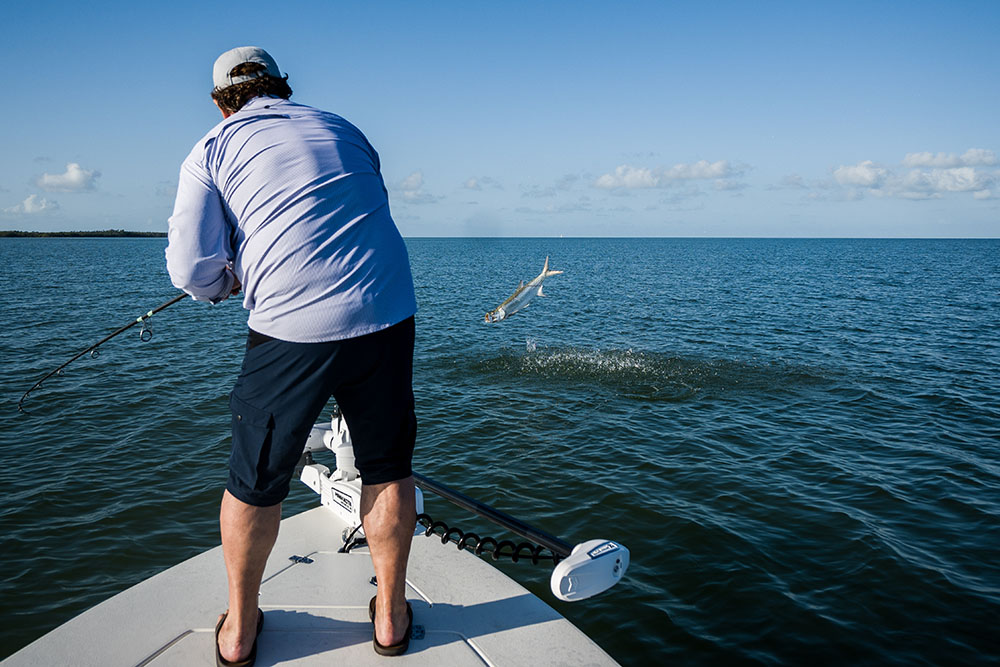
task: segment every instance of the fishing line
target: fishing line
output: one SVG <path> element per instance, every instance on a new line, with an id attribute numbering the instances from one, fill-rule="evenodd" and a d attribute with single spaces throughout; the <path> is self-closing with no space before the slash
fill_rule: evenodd
<path id="1" fill-rule="evenodd" d="M 44 382 L 54 375 L 61 375 L 64 368 L 77 359 L 89 353 L 94 359 L 99 355 L 98 347 L 137 324 L 141 325 L 139 335 L 140 341 L 147 342 L 153 337 L 152 325 L 150 318 L 155 314 L 185 298 L 186 294 L 182 293 L 174 298 L 141 315 L 113 332 L 94 344 L 80 352 L 36 382 L 31 388 L 26 391 L 17 404 L 18 411 L 27 414 L 31 414 L 23 409 L 23 404 L 31 392 L 41 387 Z"/>

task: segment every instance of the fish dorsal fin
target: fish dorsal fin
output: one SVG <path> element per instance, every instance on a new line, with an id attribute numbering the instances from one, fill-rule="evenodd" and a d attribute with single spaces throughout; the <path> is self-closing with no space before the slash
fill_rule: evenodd
<path id="1" fill-rule="evenodd" d="M 519 285 L 517 289 L 519 290 L 523 288 L 525 284 L 523 280 L 523 278 L 519 283 Z"/>

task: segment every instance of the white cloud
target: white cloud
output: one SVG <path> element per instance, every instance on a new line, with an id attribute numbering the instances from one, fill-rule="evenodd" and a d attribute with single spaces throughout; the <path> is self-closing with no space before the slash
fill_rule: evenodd
<path id="1" fill-rule="evenodd" d="M 727 177 L 738 174 L 730 165 L 728 161 L 718 161 L 710 164 L 707 160 L 702 160 L 692 164 L 677 164 L 665 172 L 664 176 L 671 180 L 717 179 Z"/>
<path id="2" fill-rule="evenodd" d="M 883 192 L 877 190 L 872 192 L 881 196 L 887 196 L 896 197 L 902 199 L 918 201 L 922 200 L 941 199 L 943 195 L 939 192 L 928 190 L 923 191 L 917 190 L 910 190 L 903 189 L 891 191 L 887 190 Z"/>
<path id="3" fill-rule="evenodd" d="M 985 190 L 995 182 L 995 178 L 989 174 L 981 171 L 977 171 L 972 167 L 959 167 L 946 169 L 935 169 L 928 171 L 912 170 L 903 179 L 903 184 L 906 189 L 921 191 L 944 192 L 972 192 Z"/>
<path id="4" fill-rule="evenodd" d="M 68 163 L 64 174 L 52 174 L 44 173 L 36 179 L 36 185 L 44 190 L 52 192 L 72 192 L 92 190 L 96 188 L 96 180 L 100 175 L 99 171 L 83 169 L 78 163 Z"/>
<path id="5" fill-rule="evenodd" d="M 1000 182 L 1000 172 L 983 171 L 975 166 L 995 164 L 997 159 L 993 152 L 982 149 L 970 149 L 961 155 L 953 154 L 909 153 L 902 162 L 903 171 L 899 172 L 867 160 L 852 166 L 840 166 L 832 172 L 836 183 L 851 189 L 860 199 L 863 189 L 876 196 L 916 200 L 938 199 L 950 193 L 972 193 L 975 199 L 991 199 L 991 189 Z M 918 168 L 917 165 L 931 168 Z"/>
<path id="6" fill-rule="evenodd" d="M 440 198 L 423 191 L 424 180 L 421 169 L 413 172 L 402 181 L 394 190 L 401 198 L 404 202 L 418 204 L 438 202 Z"/>
<path id="7" fill-rule="evenodd" d="M 12 215 L 35 214 L 43 212 L 56 210 L 60 207 L 57 202 L 48 200 L 43 198 L 39 198 L 37 194 L 31 194 L 22 202 L 12 207 L 3 209 L 3 213 Z"/>
<path id="8" fill-rule="evenodd" d="M 768 190 L 782 190 L 786 189 L 799 190 L 804 190 L 809 188 L 802 176 L 798 174 L 792 173 L 783 177 L 777 185 L 772 185 L 767 187 Z"/>
<path id="9" fill-rule="evenodd" d="M 994 152 L 986 149 L 970 149 L 960 156 L 952 153 L 941 153 L 933 154 L 929 152 L 910 153 L 905 156 L 902 163 L 904 167 L 914 168 L 925 167 L 946 168 L 984 166 L 991 166 L 996 165 L 1000 162 Z"/>
<path id="10" fill-rule="evenodd" d="M 878 166 L 870 160 L 865 160 L 854 166 L 841 166 L 834 170 L 833 174 L 836 181 L 842 185 L 848 185 L 877 188 L 885 181 L 889 174 L 888 170 Z"/>
<path id="11" fill-rule="evenodd" d="M 418 170 L 410 174 L 400 185 L 400 189 L 404 191 L 417 191 L 421 189 L 423 185 L 423 178 L 422 171 Z"/>
<path id="12" fill-rule="evenodd" d="M 712 162 L 703 160 L 690 164 L 681 163 L 665 169 L 659 168 L 653 169 L 628 165 L 619 165 L 613 173 L 604 174 L 596 179 L 593 186 L 604 189 L 636 189 L 668 187 L 679 181 L 696 180 L 726 179 L 743 174 L 743 169 L 734 166 L 726 160 Z"/>
<path id="13" fill-rule="evenodd" d="M 623 188 L 633 189 L 640 188 L 653 188 L 659 185 L 659 178 L 651 169 L 635 167 L 628 165 L 622 165 L 617 167 L 613 173 L 601 175 L 594 183 L 596 187 L 604 189 Z"/>
<path id="14" fill-rule="evenodd" d="M 504 189 L 500 182 L 493 178 L 488 176 L 481 177 L 471 177 L 465 181 L 462 187 L 466 189 L 477 191 L 481 191 L 485 188 L 496 190 L 502 190 Z"/>

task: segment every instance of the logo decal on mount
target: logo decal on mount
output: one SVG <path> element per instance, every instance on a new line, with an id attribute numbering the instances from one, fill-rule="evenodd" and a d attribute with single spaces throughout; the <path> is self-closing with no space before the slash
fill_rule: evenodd
<path id="1" fill-rule="evenodd" d="M 353 512 L 353 503 L 351 497 L 333 488 L 331 496 L 334 501 L 349 512 Z"/>
<path id="2" fill-rule="evenodd" d="M 619 546 L 612 542 L 606 542 L 598 546 L 588 552 L 588 555 L 592 560 L 618 550 Z"/>

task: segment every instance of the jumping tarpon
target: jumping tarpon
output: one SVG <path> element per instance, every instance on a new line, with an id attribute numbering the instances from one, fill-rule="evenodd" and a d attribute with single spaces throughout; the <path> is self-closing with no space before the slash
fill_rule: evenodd
<path id="1" fill-rule="evenodd" d="M 485 315 L 485 323 L 498 322 L 512 315 L 528 305 L 535 296 L 545 296 L 542 291 L 542 285 L 545 278 L 562 273 L 564 271 L 548 270 L 549 259 L 547 256 L 542 272 L 527 284 L 522 280 L 516 291 L 498 307 Z"/>

